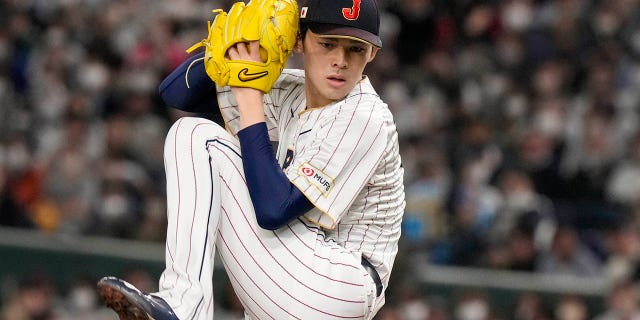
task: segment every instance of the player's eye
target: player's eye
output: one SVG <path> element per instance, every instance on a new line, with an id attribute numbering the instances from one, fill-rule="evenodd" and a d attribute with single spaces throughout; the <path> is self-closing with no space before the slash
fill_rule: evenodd
<path id="1" fill-rule="evenodd" d="M 358 46 L 352 46 L 351 49 L 352 52 L 357 53 L 362 53 L 366 51 L 366 49 L 362 47 Z"/>
<path id="2" fill-rule="evenodd" d="M 333 43 L 327 42 L 319 42 L 320 46 L 324 47 L 322 48 L 326 48 L 328 49 L 333 47 L 334 45 Z"/>

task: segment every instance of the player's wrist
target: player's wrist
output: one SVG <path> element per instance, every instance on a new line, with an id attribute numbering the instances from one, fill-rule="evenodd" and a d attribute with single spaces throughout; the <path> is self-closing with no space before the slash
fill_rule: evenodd
<path id="1" fill-rule="evenodd" d="M 259 90 L 253 88 L 237 87 L 230 87 L 235 97 L 238 104 L 238 109 L 240 113 L 240 120 L 241 128 L 245 128 L 254 124 L 265 121 L 263 99 L 264 93 Z"/>
<path id="2" fill-rule="evenodd" d="M 257 89 L 248 87 L 239 87 L 231 86 L 231 90 L 235 97 L 239 105 L 247 105 L 260 104 L 260 108 L 262 105 L 264 94 L 263 92 Z"/>

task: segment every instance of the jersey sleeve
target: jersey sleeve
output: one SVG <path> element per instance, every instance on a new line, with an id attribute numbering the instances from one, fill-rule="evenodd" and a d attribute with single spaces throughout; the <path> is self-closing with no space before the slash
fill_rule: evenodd
<path id="1" fill-rule="evenodd" d="M 287 168 L 287 175 L 291 182 L 303 192 L 316 208 L 305 215 L 308 220 L 324 228 L 333 229 L 371 178 L 386 149 L 388 134 L 384 119 L 375 114 L 376 107 L 364 106 L 337 106 L 323 112 L 322 119 L 314 126 L 312 139 L 295 157 L 291 166 Z"/>

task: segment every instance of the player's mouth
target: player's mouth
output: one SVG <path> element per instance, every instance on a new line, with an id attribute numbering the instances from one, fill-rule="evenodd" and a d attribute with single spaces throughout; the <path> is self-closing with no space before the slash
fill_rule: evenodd
<path id="1" fill-rule="evenodd" d="M 346 80 L 342 76 L 333 74 L 327 77 L 327 80 L 330 86 L 338 88 L 338 87 L 342 87 L 346 82 Z"/>

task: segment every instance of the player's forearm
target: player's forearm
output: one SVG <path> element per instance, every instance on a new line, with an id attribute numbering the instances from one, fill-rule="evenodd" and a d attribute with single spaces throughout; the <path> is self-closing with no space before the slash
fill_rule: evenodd
<path id="1" fill-rule="evenodd" d="M 266 121 L 264 114 L 263 93 L 257 89 L 247 88 L 231 87 L 237 102 L 240 115 L 240 119 L 241 129 L 243 129 L 254 124 Z"/>
<path id="2" fill-rule="evenodd" d="M 241 146 L 243 167 L 249 192 L 253 203 L 258 224 L 264 229 L 275 230 L 312 209 L 313 205 L 288 179 L 278 164 L 273 154 L 273 150 L 268 137 L 267 128 L 263 122 L 238 131 L 238 136 Z"/>

